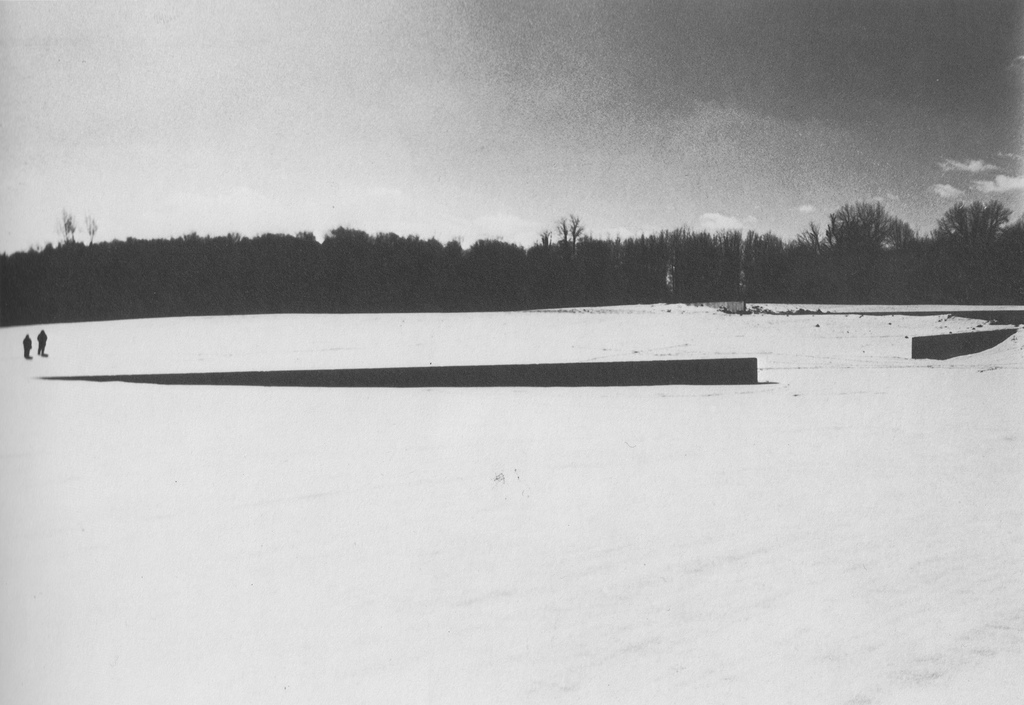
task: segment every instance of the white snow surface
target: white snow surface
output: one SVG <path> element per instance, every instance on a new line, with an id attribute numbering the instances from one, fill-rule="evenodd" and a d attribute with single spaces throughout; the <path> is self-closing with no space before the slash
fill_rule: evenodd
<path id="1" fill-rule="evenodd" d="M 986 352 L 946 361 L 910 360 L 910 336 L 994 328 L 982 322 L 949 317 L 733 315 L 680 305 L 492 314 L 219 317 L 47 325 L 49 358 L 21 360 L 21 339 L 40 326 L 0 330 L 0 703 L 837 703 L 1024 703 L 1024 332 Z M 46 375 L 544 362 L 757 356 L 760 385 L 563 389 L 331 389 L 145 385 L 41 380 Z"/>

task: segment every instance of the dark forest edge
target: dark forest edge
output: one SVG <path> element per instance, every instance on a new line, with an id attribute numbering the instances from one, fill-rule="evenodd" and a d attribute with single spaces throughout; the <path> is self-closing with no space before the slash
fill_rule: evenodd
<path id="1" fill-rule="evenodd" d="M 336 228 L 319 243 L 313 234 L 203 237 L 194 234 L 172 239 L 101 242 L 87 245 L 70 239 L 41 249 L 0 255 L 0 326 L 156 317 L 285 313 L 357 313 L 497 311 L 564 307 L 741 300 L 771 303 L 1024 305 L 1024 218 L 1011 222 L 1011 211 L 998 201 L 976 202 L 951 206 L 930 234 L 922 237 L 876 202 L 847 205 L 830 214 L 823 230 L 815 223 L 790 243 L 770 233 L 725 231 L 714 234 L 681 229 L 612 240 L 589 237 L 576 217 L 563 219 L 529 248 L 496 240 L 479 240 L 466 249 L 460 243 Z"/>

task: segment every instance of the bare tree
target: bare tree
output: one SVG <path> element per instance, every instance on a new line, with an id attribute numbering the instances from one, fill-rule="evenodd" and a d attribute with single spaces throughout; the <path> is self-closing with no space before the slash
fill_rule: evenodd
<path id="1" fill-rule="evenodd" d="M 75 242 L 74 235 L 77 229 L 77 224 L 74 215 L 63 209 L 60 222 L 60 228 L 62 239 L 65 244 Z"/>
<path id="2" fill-rule="evenodd" d="M 89 236 L 89 244 L 91 245 L 98 228 L 97 224 L 95 220 L 90 214 L 85 217 L 85 225 L 87 232 Z"/>
<path id="3" fill-rule="evenodd" d="M 553 234 L 550 229 L 544 229 L 539 235 L 541 245 L 546 249 L 550 247 L 551 242 Z"/>
<path id="4" fill-rule="evenodd" d="M 561 241 L 563 248 L 568 247 L 568 240 L 569 228 L 567 219 L 563 217 L 556 222 L 555 230 Z"/>
<path id="5" fill-rule="evenodd" d="M 564 248 L 569 246 L 568 245 L 571 240 L 571 251 L 575 254 L 577 240 L 584 235 L 585 229 L 581 223 L 580 218 L 574 214 L 570 214 L 568 218 L 562 217 L 556 224 L 556 232 L 560 237 Z"/>
<path id="6" fill-rule="evenodd" d="M 967 204 L 960 201 L 947 210 L 939 220 L 933 234 L 943 256 L 942 266 L 948 276 L 947 285 L 958 303 L 980 303 L 1000 297 L 999 289 L 1012 290 L 1012 284 L 1008 286 L 1003 282 L 1019 281 L 1020 260 L 1011 253 L 1022 251 L 1014 247 L 1000 247 L 1000 243 L 1009 243 L 1008 235 L 1014 231 L 1009 224 L 1012 212 L 998 200 L 985 201 L 977 201 Z"/>
<path id="7" fill-rule="evenodd" d="M 829 215 L 829 224 L 826 229 L 822 245 L 838 254 L 852 253 L 865 254 L 877 253 L 905 236 L 903 221 L 889 214 L 881 204 L 876 202 L 859 202 L 852 205 L 848 204 Z"/>
<path id="8" fill-rule="evenodd" d="M 918 239 L 917 234 L 907 222 L 897 219 L 896 222 L 891 230 L 887 244 L 889 248 L 900 251 L 905 250 L 913 245 L 914 242 Z"/>
<path id="9" fill-rule="evenodd" d="M 809 248 L 813 253 L 818 254 L 820 249 L 820 228 L 816 223 L 810 222 L 807 230 L 799 234 L 797 241 L 802 245 Z"/>
<path id="10" fill-rule="evenodd" d="M 940 219 L 934 232 L 936 239 L 951 242 L 961 246 L 972 248 L 990 246 L 997 240 L 1010 220 L 1012 212 L 996 199 L 987 202 L 975 201 L 970 204 L 959 202 L 946 211 Z"/>
<path id="11" fill-rule="evenodd" d="M 907 244 L 913 237 L 911 227 L 898 218 L 888 213 L 880 202 L 859 202 L 854 204 L 848 204 L 831 213 L 821 243 L 821 249 L 828 262 L 828 275 L 832 291 L 831 296 L 852 301 L 866 302 L 884 275 L 884 254 L 887 250 Z"/>

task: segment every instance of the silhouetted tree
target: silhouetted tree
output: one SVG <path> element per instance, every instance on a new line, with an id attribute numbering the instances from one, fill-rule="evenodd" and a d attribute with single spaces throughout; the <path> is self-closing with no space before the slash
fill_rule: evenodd
<path id="1" fill-rule="evenodd" d="M 859 202 L 852 205 L 847 204 L 831 214 L 821 244 L 828 256 L 828 286 L 830 298 L 860 303 L 868 303 L 877 283 L 878 267 L 883 251 L 893 243 L 901 240 L 909 228 L 903 221 L 889 214 L 881 204 L 876 202 Z"/>
<path id="2" fill-rule="evenodd" d="M 912 247 L 918 239 L 917 233 L 912 228 L 909 224 L 902 220 L 896 219 L 890 231 L 886 244 L 888 248 L 898 251 L 904 251 Z"/>
<path id="3" fill-rule="evenodd" d="M 92 245 L 95 235 L 98 229 L 97 224 L 95 220 L 90 214 L 85 217 L 85 224 L 87 232 L 89 236 L 89 242 L 90 246 Z"/>
<path id="4" fill-rule="evenodd" d="M 74 215 L 63 209 L 61 217 L 60 225 L 62 236 L 62 241 L 66 244 L 75 242 L 74 235 L 77 229 L 77 224 Z"/>
<path id="5" fill-rule="evenodd" d="M 994 270 L 999 282 L 998 300 L 1003 303 L 1024 304 L 1024 216 L 1015 222 L 1004 227 L 1000 235 L 997 245 L 997 259 L 998 267 Z"/>
<path id="6" fill-rule="evenodd" d="M 989 247 L 995 243 L 1010 219 L 1012 212 L 996 199 L 987 202 L 975 201 L 969 204 L 958 202 L 946 211 L 940 219 L 934 232 L 935 240 L 954 243 L 965 249 L 975 249 Z"/>
<path id="7" fill-rule="evenodd" d="M 797 238 L 797 243 L 807 248 L 815 255 L 819 254 L 821 246 L 821 238 L 819 225 L 811 221 L 807 229 L 799 234 Z"/>
<path id="8" fill-rule="evenodd" d="M 958 202 L 948 209 L 939 220 L 934 231 L 936 266 L 942 286 L 960 303 L 980 303 L 995 300 L 1009 283 L 998 261 L 998 244 L 1011 217 L 1011 211 L 998 201 L 992 200 L 987 202 L 975 201 L 969 204 Z"/>
<path id="9" fill-rule="evenodd" d="M 584 235 L 585 230 L 578 216 L 571 214 L 567 217 L 560 218 L 556 225 L 556 232 L 561 238 L 563 245 L 567 250 L 571 240 L 571 252 L 575 254 L 577 240 Z"/>
<path id="10" fill-rule="evenodd" d="M 859 202 L 852 205 L 846 204 L 830 215 L 823 243 L 828 249 L 840 253 L 848 253 L 852 252 L 877 254 L 888 243 L 892 240 L 898 227 L 898 219 L 890 215 L 880 203 Z"/>
<path id="11" fill-rule="evenodd" d="M 744 242 L 742 266 L 744 292 L 742 296 L 744 300 L 767 302 L 785 301 L 787 295 L 786 287 L 789 277 L 786 247 L 782 240 L 770 233 L 762 235 L 749 231 Z"/>

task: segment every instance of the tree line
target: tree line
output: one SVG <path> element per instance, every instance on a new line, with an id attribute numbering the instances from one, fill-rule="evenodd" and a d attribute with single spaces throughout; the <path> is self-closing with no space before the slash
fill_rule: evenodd
<path id="1" fill-rule="evenodd" d="M 685 228 L 606 240 L 589 235 L 576 215 L 561 219 L 528 248 L 498 240 L 480 240 L 467 247 L 458 242 L 336 228 L 320 242 L 311 234 L 203 237 L 193 234 L 171 239 L 81 243 L 71 237 L 45 248 L 0 255 L 0 326 L 149 317 L 272 313 L 441 312 L 518 310 L 555 307 L 738 300 L 781 303 L 1024 304 L 1024 218 L 1011 222 L 1011 211 L 998 201 L 954 204 L 941 218 L 932 232 L 922 237 L 878 203 L 854 203 L 834 211 L 822 226 L 813 223 L 793 241 L 751 231 L 697 232 Z"/>

